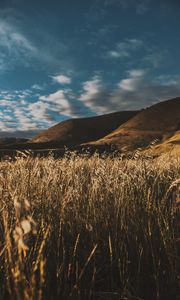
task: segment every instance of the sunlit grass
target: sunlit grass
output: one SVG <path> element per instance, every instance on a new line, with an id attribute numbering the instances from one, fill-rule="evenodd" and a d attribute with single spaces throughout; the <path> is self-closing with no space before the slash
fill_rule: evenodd
<path id="1" fill-rule="evenodd" d="M 46 158 L 19 158 L 15 161 L 1 161 L 0 167 L 0 299 L 6 300 L 11 299 L 103 299 L 178 299 L 179 267 L 179 256 L 178 218 L 179 214 L 178 207 L 180 184 L 180 159 L 167 156 L 154 160 L 146 160 L 138 158 L 133 160 L 112 159 L 108 158 L 104 159 L 94 156 L 90 158 L 77 157 L 73 156 L 57 160 L 52 157 Z"/>

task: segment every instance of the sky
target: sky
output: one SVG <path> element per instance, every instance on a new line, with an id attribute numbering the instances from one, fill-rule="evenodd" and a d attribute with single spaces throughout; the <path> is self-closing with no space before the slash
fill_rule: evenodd
<path id="1" fill-rule="evenodd" d="M 180 95 L 180 4 L 179 0 L 75 0 L 33 0 L 29 1 L 19 0 L 0 0 L 0 135 L 30 137 L 43 130 L 65 119 L 100 115 L 116 111 L 141 109 L 151 105 Z"/>

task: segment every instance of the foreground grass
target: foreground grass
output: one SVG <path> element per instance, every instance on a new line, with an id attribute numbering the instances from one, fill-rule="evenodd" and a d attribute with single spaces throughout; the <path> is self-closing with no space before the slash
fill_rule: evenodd
<path id="1" fill-rule="evenodd" d="M 47 158 L 19 158 L 15 162 L 1 161 L 0 166 L 0 299 L 49 299 L 128 299 L 169 299 L 178 299 L 179 284 L 179 254 L 180 250 L 178 232 L 178 209 L 176 202 L 179 196 L 180 178 L 180 159 L 164 157 L 155 161 L 110 159 L 101 159 L 95 156 L 90 158 L 81 158 L 73 157 L 55 160 L 51 157 Z"/>

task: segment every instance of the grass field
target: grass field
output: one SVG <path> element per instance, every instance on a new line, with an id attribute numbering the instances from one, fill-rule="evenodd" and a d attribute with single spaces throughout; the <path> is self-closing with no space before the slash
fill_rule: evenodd
<path id="1" fill-rule="evenodd" d="M 173 300 L 178 299 L 180 288 L 180 265 L 179 256 L 180 252 L 179 219 L 178 199 L 180 198 L 180 158 L 165 156 L 155 160 L 146 160 L 139 158 L 132 160 L 123 160 L 119 158 L 100 158 L 96 155 L 90 158 L 77 157 L 73 156 L 57 160 L 52 157 L 46 158 L 19 158 L 15 161 L 0 161 L 0 300 L 16 299 L 21 300 L 59 299 L 66 300 L 111 299 L 134 300 L 148 299 L 152 300 L 161 299 Z"/>

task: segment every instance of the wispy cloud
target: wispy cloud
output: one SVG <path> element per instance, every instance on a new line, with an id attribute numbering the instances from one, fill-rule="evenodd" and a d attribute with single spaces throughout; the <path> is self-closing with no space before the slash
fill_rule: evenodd
<path id="1" fill-rule="evenodd" d="M 25 15 L 20 13 L 20 11 L 13 9 L 2 9 L 0 12 L 0 70 L 1 72 L 14 69 L 17 66 L 21 66 L 28 67 L 34 70 L 42 70 L 48 72 L 59 69 L 73 68 L 73 60 L 72 56 L 69 56 L 69 47 L 64 43 L 57 38 L 53 33 L 46 30 L 42 27 L 35 27 L 32 22 L 26 19 Z M 29 27 L 27 30 L 27 25 L 29 22 Z"/>
<path id="2" fill-rule="evenodd" d="M 165 49 L 161 49 L 157 46 L 151 43 L 146 39 L 130 38 L 132 39 L 126 39 L 123 41 L 118 43 L 111 49 L 105 52 L 103 56 L 105 60 L 106 59 L 118 60 L 125 61 L 132 65 L 133 65 L 135 61 L 137 65 L 138 64 L 145 67 L 157 68 L 164 62 L 168 63 L 167 62 L 168 57 L 169 59 L 169 52 L 168 47 Z"/>
<path id="3" fill-rule="evenodd" d="M 38 84 L 34 84 L 30 87 L 34 90 L 40 91 L 44 90 L 45 86 L 43 85 Z"/>
<path id="4" fill-rule="evenodd" d="M 13 68 L 15 65 L 19 65 L 21 63 L 27 65 L 32 57 L 32 56 L 36 55 L 37 51 L 36 47 L 22 34 L 15 29 L 14 27 L 2 20 L 0 20 L 0 70 L 4 70 Z"/>
<path id="5" fill-rule="evenodd" d="M 142 59 L 145 64 L 147 63 L 148 64 L 155 68 L 159 67 L 162 63 L 168 59 L 169 54 L 167 49 L 161 49 L 161 50 L 154 47 L 153 48 L 147 47 L 145 57 L 144 55 L 143 59 Z"/>
<path id="6" fill-rule="evenodd" d="M 138 39 L 126 39 L 126 40 L 117 44 L 114 49 L 109 50 L 106 54 L 106 57 L 114 58 L 115 59 L 119 58 L 122 59 L 130 57 L 134 52 L 140 49 L 143 45 L 143 41 Z"/>
<path id="7" fill-rule="evenodd" d="M 68 76 L 61 74 L 60 75 L 52 76 L 50 77 L 52 78 L 54 82 L 62 84 L 70 84 L 71 82 L 71 78 Z"/>

